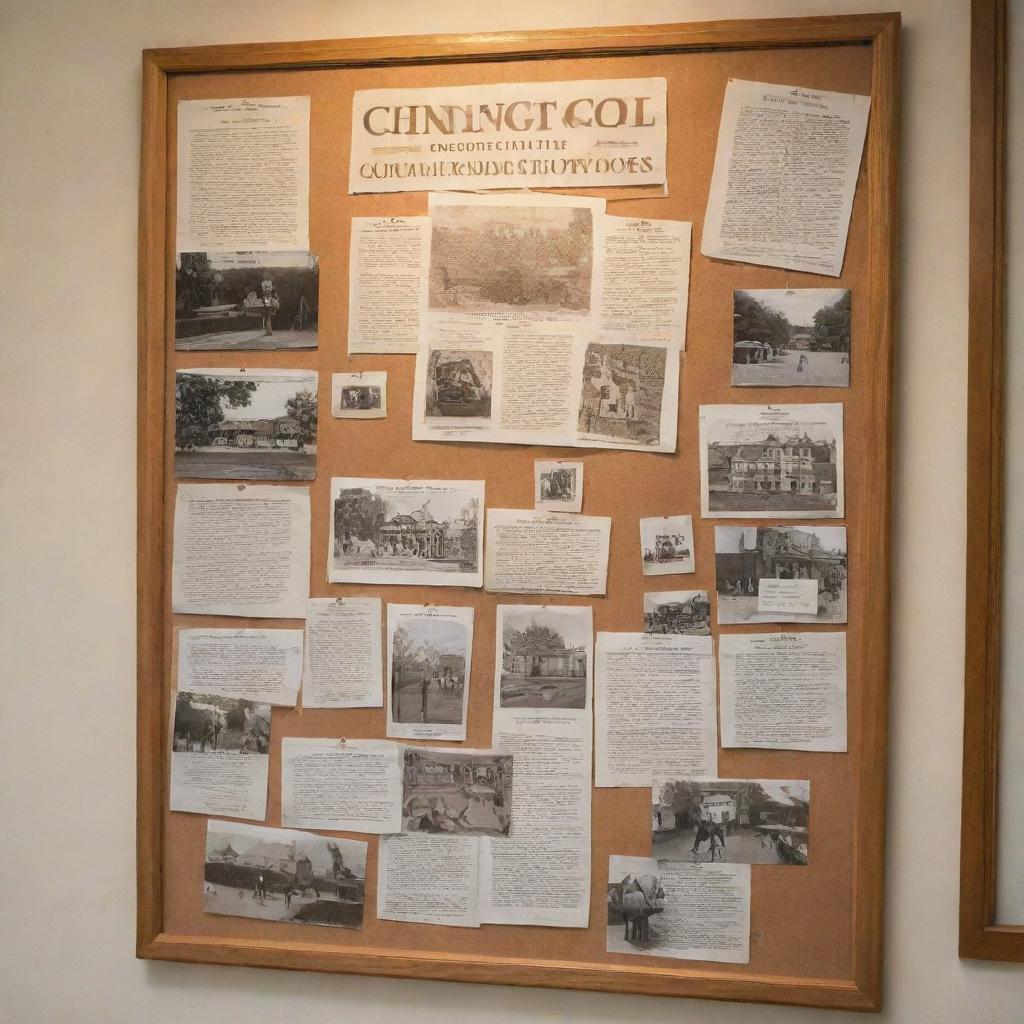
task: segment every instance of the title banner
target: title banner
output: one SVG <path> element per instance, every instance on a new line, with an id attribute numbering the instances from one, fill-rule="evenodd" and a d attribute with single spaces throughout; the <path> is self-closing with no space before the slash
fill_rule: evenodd
<path id="1" fill-rule="evenodd" d="M 650 78 L 409 89 L 360 90 L 354 94 L 349 193 L 381 193 L 428 190 L 661 185 L 666 182 L 666 79 Z"/>

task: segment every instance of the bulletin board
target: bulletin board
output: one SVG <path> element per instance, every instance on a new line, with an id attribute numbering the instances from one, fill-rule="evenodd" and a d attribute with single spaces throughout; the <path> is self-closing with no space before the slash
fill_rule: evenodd
<path id="1" fill-rule="evenodd" d="M 154 50 L 144 52 L 139 264 L 138 747 L 138 955 L 143 958 L 418 978 L 783 1003 L 868 1011 L 879 1009 L 881 995 L 889 608 L 893 334 L 897 245 L 898 14 L 476 35 L 384 38 Z M 677 585 L 714 590 L 714 520 L 700 519 L 697 428 L 699 404 L 843 402 L 849 567 L 848 668 L 848 754 L 723 748 L 719 753 L 719 777 L 811 780 L 813 854 L 806 868 L 759 868 L 751 890 L 750 964 L 725 965 L 605 952 L 608 855 L 651 856 L 650 790 L 594 789 L 590 928 L 586 930 L 487 925 L 478 930 L 381 921 L 376 918 L 376 836 L 353 836 L 367 841 L 366 911 L 361 931 L 209 915 L 201 910 L 206 817 L 168 811 L 168 718 L 175 681 L 173 631 L 184 627 L 299 626 L 294 620 L 245 620 L 171 614 L 174 370 L 196 366 L 317 369 L 321 407 L 316 478 L 312 485 L 311 597 L 378 596 L 386 602 L 461 604 L 476 609 L 466 747 L 490 746 L 496 605 L 511 599 L 474 589 L 326 583 L 331 476 L 485 480 L 487 508 L 532 508 L 534 459 L 571 458 L 585 461 L 584 514 L 613 517 L 607 597 L 558 599 L 592 605 L 595 631 L 642 631 L 644 589 L 659 589 L 641 574 L 639 517 L 692 513 L 697 570 Z M 347 354 L 348 259 L 351 217 L 425 214 L 427 194 L 348 195 L 348 160 L 353 90 L 357 89 L 664 76 L 668 82 L 668 197 L 616 200 L 615 189 L 603 190 L 612 214 L 693 221 L 689 315 L 679 398 L 678 445 L 675 454 L 411 441 L 414 356 Z M 174 352 L 176 104 L 180 99 L 310 95 L 310 249 L 320 257 L 319 350 L 281 352 Z M 704 258 L 699 249 L 724 92 L 729 77 L 872 96 L 870 118 L 842 274 L 839 279 Z M 851 288 L 853 303 L 850 388 L 731 389 L 733 288 L 837 287 Z M 280 824 L 280 754 L 282 737 L 384 737 L 384 711 L 273 709 L 267 825 Z M 387 370 L 389 415 L 383 420 L 335 420 L 327 416 L 332 372 Z M 712 626 L 713 632 L 792 630 L 797 626 Z"/>

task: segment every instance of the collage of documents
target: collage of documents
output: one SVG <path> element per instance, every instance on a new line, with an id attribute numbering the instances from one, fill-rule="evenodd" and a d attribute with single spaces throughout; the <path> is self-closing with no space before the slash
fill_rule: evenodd
<path id="1" fill-rule="evenodd" d="M 751 907 L 765 872 L 810 870 L 811 777 L 720 778 L 720 751 L 847 753 L 847 542 L 842 389 L 851 388 L 851 290 L 816 281 L 840 277 L 868 118 L 868 97 L 733 80 L 727 83 L 698 256 L 691 254 L 692 223 L 609 213 L 618 195 L 644 201 L 668 194 L 666 79 L 605 80 L 356 91 L 347 183 L 350 195 L 421 194 L 420 214 L 352 217 L 346 280 L 324 283 L 348 291 L 345 352 L 320 345 L 320 255 L 310 251 L 310 96 L 179 102 L 174 337 L 172 619 L 176 681 L 169 705 L 169 811 L 207 816 L 201 875 L 204 913 L 359 930 L 371 919 L 448 927 L 527 926 L 603 930 L 606 953 L 749 964 Z M 809 287 L 733 289 L 721 307 L 701 313 L 731 327 L 732 347 L 713 354 L 736 402 L 687 406 L 680 398 L 687 354 L 706 340 L 687 336 L 691 272 L 738 263 L 814 276 Z M 682 490 L 668 515 L 584 514 L 586 448 L 655 454 L 699 468 L 699 494 Z M 364 477 L 317 448 L 348 430 L 370 431 L 411 404 L 410 443 L 450 445 L 451 479 L 410 479 L 379 453 L 382 476 Z M 526 446 L 578 449 L 565 459 L 541 452 L 517 507 L 488 507 L 488 479 L 462 479 L 460 452 L 486 444 L 504 461 Z M 592 858 L 594 789 L 634 789 L 645 827 L 599 865 Z M 624 631 L 595 630 L 595 607 L 624 582 L 610 554 L 613 524 L 640 552 L 628 572 L 646 589 Z M 316 727 L 317 715 L 371 708 L 378 724 L 369 736 Z M 392 390 L 376 356 L 409 356 L 413 388 Z M 490 742 L 468 747 L 474 694 L 488 695 Z M 833 389 L 839 400 L 785 401 L 786 388 Z M 304 735 L 281 734 L 281 709 L 302 709 Z M 697 450 L 679 448 L 680 423 L 697 438 Z M 417 587 L 433 588 L 429 602 L 407 603 Z"/>

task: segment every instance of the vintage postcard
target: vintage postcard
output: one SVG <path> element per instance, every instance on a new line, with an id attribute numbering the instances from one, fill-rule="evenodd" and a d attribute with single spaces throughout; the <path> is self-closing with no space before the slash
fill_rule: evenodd
<path id="1" fill-rule="evenodd" d="M 802 405 L 701 405 L 699 418 L 702 515 L 707 518 L 842 518 L 844 511 L 843 430 L 843 406 L 839 404 L 810 404 Z"/>
<path id="2" fill-rule="evenodd" d="M 328 559 L 328 582 L 344 582 L 482 587 L 484 481 L 398 480 L 367 478 L 332 478 L 329 552 Z"/>
<path id="3" fill-rule="evenodd" d="M 640 518 L 640 532 L 643 574 L 647 576 L 692 573 L 695 569 L 692 517 L 688 515 Z"/>
<path id="4" fill-rule="evenodd" d="M 749 963 L 750 905 L 750 864 L 741 863 L 681 863 L 660 859 L 611 855 L 609 859 L 607 952 L 730 963 Z"/>
<path id="5" fill-rule="evenodd" d="M 254 480 L 312 480 L 315 476 L 317 431 L 317 372 L 297 370 L 191 369 L 176 371 L 174 472 L 177 477 Z"/>
<path id="6" fill-rule="evenodd" d="M 806 622 L 845 623 L 847 619 L 847 527 L 797 526 L 776 525 L 761 527 L 715 527 L 715 568 L 719 624 L 736 624 L 752 622 Z"/>
<path id="7" fill-rule="evenodd" d="M 711 635 L 710 618 L 711 606 L 708 592 L 703 590 L 686 590 L 682 591 L 644 593 L 644 633 L 666 633 L 700 635 Z"/>
<path id="8" fill-rule="evenodd" d="M 177 254 L 175 281 L 175 350 L 182 351 L 315 349 L 318 345 L 318 300 L 319 268 L 317 256 L 307 252 L 186 252 Z"/>
<path id="9" fill-rule="evenodd" d="M 733 386 L 786 387 L 848 387 L 850 380 L 851 302 L 849 289 L 766 289 L 734 291 L 732 381 Z"/>
<path id="10" fill-rule="evenodd" d="M 534 510 L 582 513 L 584 463 L 555 460 L 534 460 Z"/>
<path id="11" fill-rule="evenodd" d="M 513 756 L 499 751 L 479 751 L 421 747 L 404 747 L 403 756 L 402 832 L 421 832 L 473 836 L 507 837 L 510 829 L 513 768 Z"/>
<path id="12" fill-rule="evenodd" d="M 538 711 L 590 710 L 591 702 L 593 663 L 593 615 L 590 606 L 542 605 L 497 605 L 495 703 L 496 712 L 503 709 L 531 709 Z"/>
<path id="13" fill-rule="evenodd" d="M 387 736 L 392 737 L 422 739 L 465 740 L 466 720 L 472 654 L 474 609 L 469 607 L 388 604 L 387 609 L 387 661 L 388 699 Z"/>
<path id="14" fill-rule="evenodd" d="M 254 918 L 259 920 L 360 929 L 363 921 L 367 844 L 361 841 L 323 836 L 306 832 L 214 820 L 207 821 L 203 891 L 203 910 L 207 913 Z"/>
<path id="15" fill-rule="evenodd" d="M 743 780 L 724 780 L 684 777 L 656 779 L 652 791 L 652 836 L 654 853 L 659 859 L 700 863 L 721 862 L 753 864 L 804 865 L 808 864 L 809 836 L 810 784 L 807 780 L 755 779 Z"/>
<path id="16" fill-rule="evenodd" d="M 335 418 L 384 418 L 387 414 L 387 371 L 367 371 L 359 373 L 337 373 L 332 375 L 332 395 L 331 412 Z"/>

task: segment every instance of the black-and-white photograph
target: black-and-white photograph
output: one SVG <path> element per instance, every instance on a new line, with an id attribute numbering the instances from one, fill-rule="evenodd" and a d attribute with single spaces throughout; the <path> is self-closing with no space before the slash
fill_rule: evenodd
<path id="1" fill-rule="evenodd" d="M 357 373 L 334 373 L 331 379 L 331 413 L 335 418 L 365 419 L 384 418 L 387 414 L 387 371 L 365 371 Z"/>
<path id="2" fill-rule="evenodd" d="M 381 406 L 381 390 L 378 386 L 360 385 L 349 385 L 341 389 L 341 397 L 340 406 L 343 411 L 362 411 L 379 410 Z"/>
<path id="3" fill-rule="evenodd" d="M 463 419 L 490 419 L 491 413 L 493 366 L 493 355 L 491 351 L 472 349 L 432 349 L 427 360 L 427 383 L 425 403 L 425 416 L 429 419 L 453 417 Z"/>
<path id="4" fill-rule="evenodd" d="M 363 922 L 367 843 L 354 840 L 328 837 L 306 832 L 213 820 L 207 823 L 203 891 L 203 910 L 207 913 L 253 918 L 270 921 L 360 929 Z"/>
<path id="5" fill-rule="evenodd" d="M 209 753 L 269 755 L 271 704 L 230 697 L 181 691 L 176 694 L 173 725 L 172 750 L 176 753 Z"/>
<path id="6" fill-rule="evenodd" d="M 662 939 L 658 927 L 658 916 L 666 912 L 666 893 L 656 859 L 611 856 L 607 894 L 607 928 L 606 949 L 610 952 L 649 952 L 657 956 Z"/>
<path id="7" fill-rule="evenodd" d="M 482 586 L 482 561 L 484 489 L 483 481 L 422 481 L 333 478 L 331 496 L 331 531 L 328 572 L 329 582 L 364 582 L 458 586 Z"/>
<path id="8" fill-rule="evenodd" d="M 532 708 L 583 709 L 587 708 L 593 639 L 592 610 L 586 606 L 499 605 L 497 611 L 498 633 L 500 637 L 499 707 L 504 708 Z"/>
<path id="9" fill-rule="evenodd" d="M 808 864 L 810 783 L 804 780 L 735 780 L 673 779 L 656 781 L 653 788 L 652 831 L 654 856 L 659 859 L 676 861 L 803 865 Z"/>
<path id="10" fill-rule="evenodd" d="M 715 527 L 715 569 L 719 624 L 736 624 L 752 622 L 809 622 L 842 623 L 847 621 L 847 527 L 797 526 L 779 526 L 759 527 Z M 817 587 L 809 587 L 817 610 L 811 612 L 799 612 L 768 604 L 763 600 L 762 585 L 769 581 L 814 581 Z"/>
<path id="11" fill-rule="evenodd" d="M 388 648 L 389 696 L 388 736 L 464 739 L 473 634 L 473 609 L 468 607 L 389 605 L 387 613 L 388 625 Z M 417 729 L 413 726 L 452 726 L 450 729 Z"/>
<path id="12" fill-rule="evenodd" d="M 317 375 L 316 371 L 275 370 L 196 369 L 176 372 L 174 475 L 193 478 L 259 480 L 312 480 L 315 474 L 318 413 L 317 404 Z"/>
<path id="13" fill-rule="evenodd" d="M 511 200 L 505 205 L 475 201 L 470 197 L 466 202 L 431 204 L 432 228 L 427 308 L 433 313 L 509 313 L 530 312 L 587 317 L 591 312 L 594 251 L 594 214 L 591 206 L 536 202 L 533 206 Z"/>
<path id="14" fill-rule="evenodd" d="M 307 252 L 185 252 L 177 256 L 175 282 L 175 347 L 178 351 L 311 349 L 318 347 L 318 293 L 319 271 L 317 256 Z"/>
<path id="15" fill-rule="evenodd" d="M 849 289 L 765 289 L 734 291 L 732 381 L 733 386 L 763 386 L 848 387 L 850 382 L 851 296 Z"/>
<path id="16" fill-rule="evenodd" d="M 703 590 L 680 591 L 644 594 L 644 632 L 662 634 L 711 635 L 711 606 L 708 592 Z"/>
<path id="17" fill-rule="evenodd" d="M 709 518 L 797 518 L 804 517 L 841 518 L 843 514 L 843 406 L 839 404 L 701 406 L 699 419 L 702 502 L 702 516 Z"/>
<path id="18" fill-rule="evenodd" d="M 585 354 L 577 428 L 583 438 L 624 442 L 644 446 L 656 446 L 660 443 L 662 406 L 665 389 L 667 353 L 663 347 L 637 345 L 588 343 Z"/>
<path id="19" fill-rule="evenodd" d="M 640 523 L 642 566 L 644 575 L 668 575 L 694 572 L 695 567 L 692 518 L 689 514 L 641 518 Z"/>
<path id="20" fill-rule="evenodd" d="M 507 836 L 510 830 L 513 759 L 512 755 L 492 751 L 476 752 L 406 746 L 403 752 L 402 832 L 501 837 Z"/>
<path id="21" fill-rule="evenodd" d="M 555 460 L 534 460 L 534 480 L 535 484 L 534 505 L 535 510 L 582 513 L 583 483 L 584 463 Z"/>

